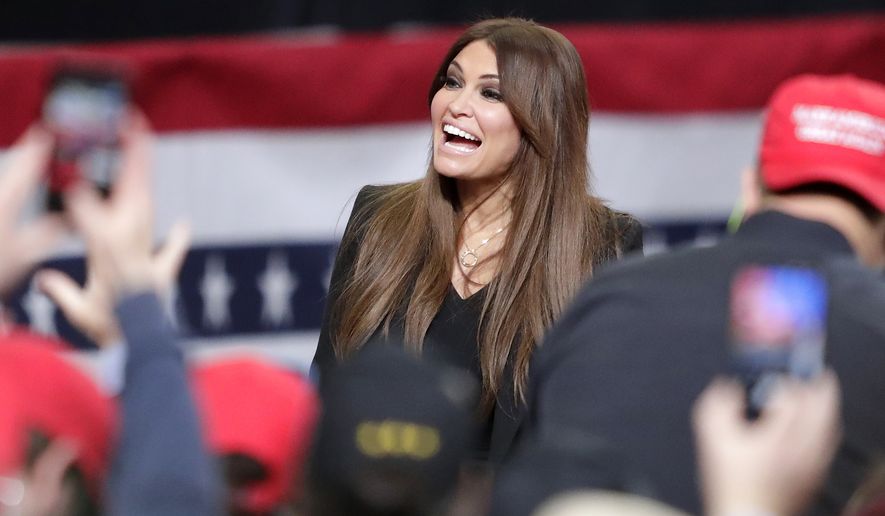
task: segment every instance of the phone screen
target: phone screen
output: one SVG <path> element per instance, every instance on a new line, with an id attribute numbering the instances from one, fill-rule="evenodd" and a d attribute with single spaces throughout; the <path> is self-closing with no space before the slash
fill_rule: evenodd
<path id="1" fill-rule="evenodd" d="M 113 173 L 116 167 L 121 130 L 129 100 L 128 89 L 122 74 L 109 68 L 102 68 L 94 65 L 88 68 L 75 66 L 65 66 L 57 70 L 52 79 L 43 104 L 43 117 L 45 126 L 54 134 L 55 148 L 48 176 L 48 209 L 57 211 L 63 208 L 62 197 L 65 191 L 81 180 L 85 180 L 106 194 L 113 182 Z"/>
<path id="2" fill-rule="evenodd" d="M 748 416 L 756 417 L 762 409 L 779 374 L 803 379 L 811 379 L 823 371 L 826 334 L 827 300 L 827 287 L 824 279 L 815 269 L 781 266 L 752 266 L 740 270 L 732 281 L 730 325 L 732 365 L 735 373 L 744 384 L 747 391 Z"/>

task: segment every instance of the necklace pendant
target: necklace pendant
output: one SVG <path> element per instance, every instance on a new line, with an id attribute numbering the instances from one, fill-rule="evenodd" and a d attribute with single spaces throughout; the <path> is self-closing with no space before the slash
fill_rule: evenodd
<path id="1" fill-rule="evenodd" d="M 471 268 L 475 266 L 478 262 L 479 258 L 474 252 L 469 250 L 465 250 L 460 253 L 459 257 L 459 261 L 461 265 L 467 268 Z"/>

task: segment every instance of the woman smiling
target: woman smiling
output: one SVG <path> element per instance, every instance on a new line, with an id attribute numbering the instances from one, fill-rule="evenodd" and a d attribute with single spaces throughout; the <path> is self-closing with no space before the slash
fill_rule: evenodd
<path id="1" fill-rule="evenodd" d="M 571 43 L 557 32 L 522 19 L 492 19 L 471 26 L 451 47 L 430 87 L 429 100 L 433 132 L 432 155 L 425 178 L 415 182 L 383 187 L 365 187 L 358 196 L 335 265 L 315 365 L 322 371 L 363 347 L 393 342 L 415 352 L 431 353 L 472 372 L 482 386 L 481 416 L 484 430 L 477 453 L 497 461 L 507 455 L 518 429 L 530 359 L 537 344 L 597 266 L 641 246 L 641 228 L 630 216 L 612 211 L 589 192 L 587 149 L 589 110 L 582 61 Z"/>

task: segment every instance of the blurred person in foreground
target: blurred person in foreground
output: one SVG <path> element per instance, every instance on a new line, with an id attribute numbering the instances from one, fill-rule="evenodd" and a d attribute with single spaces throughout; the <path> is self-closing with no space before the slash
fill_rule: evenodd
<path id="1" fill-rule="evenodd" d="M 604 491 L 577 490 L 564 492 L 555 496 L 541 505 L 537 511 L 532 512 L 532 516 L 602 516 L 606 515 L 617 516 L 688 516 L 688 514 L 674 509 L 664 504 L 641 496 L 611 491 Z"/>
<path id="2" fill-rule="evenodd" d="M 694 432 L 698 448 L 698 468 L 707 516 L 765 515 L 782 516 L 799 514 L 825 479 L 827 468 L 835 453 L 840 436 L 839 391 L 835 375 L 828 373 L 810 382 L 799 382 L 785 377 L 779 379 L 770 402 L 761 418 L 751 422 L 746 419 L 743 386 L 729 379 L 717 378 L 704 390 L 693 409 Z M 568 489 L 544 502 L 532 516 L 622 515 L 627 516 L 687 516 L 684 512 L 640 495 L 613 491 Z"/>
<path id="3" fill-rule="evenodd" d="M 748 265 L 791 265 L 816 269 L 826 280 L 829 289 L 825 362 L 838 376 L 842 391 L 843 436 L 821 491 L 812 501 L 811 514 L 838 514 L 878 456 L 885 451 L 885 411 L 880 410 L 885 393 L 885 290 L 880 276 L 885 257 L 885 93 L 882 85 L 849 76 L 832 77 L 802 76 L 783 83 L 771 98 L 764 126 L 758 172 L 748 176 L 744 196 L 748 216 L 736 233 L 710 248 L 683 250 L 645 260 L 631 260 L 600 273 L 586 288 L 538 353 L 531 380 L 532 438 L 541 443 L 556 439 L 565 432 L 590 434 L 608 442 L 622 453 L 626 463 L 646 474 L 658 500 L 696 514 L 701 508 L 690 423 L 691 405 L 714 376 L 729 370 L 729 299 L 733 275 Z"/>
<path id="4" fill-rule="evenodd" d="M 358 195 L 337 256 L 314 365 L 323 374 L 360 350 L 392 343 L 417 353 L 434 354 L 471 373 L 483 388 L 477 410 L 480 423 L 473 455 L 496 465 L 509 454 L 521 427 L 529 365 L 537 343 L 574 297 L 582 283 L 605 264 L 642 246 L 641 228 L 633 217 L 613 210 L 591 192 L 587 152 L 589 109 L 584 68 L 576 49 L 562 34 L 525 19 L 487 19 L 468 28 L 452 45 L 430 82 L 428 101 L 433 136 L 430 162 L 422 179 L 405 184 L 365 187 Z"/>
<path id="5" fill-rule="evenodd" d="M 232 516 L 262 516 L 280 513 L 285 506 L 300 506 L 303 497 L 304 471 L 319 412 L 319 399 L 312 385 L 304 378 L 279 366 L 257 358 L 244 356 L 215 359 L 195 365 L 191 370 L 191 378 L 203 425 L 205 438 L 213 454 L 220 463 L 226 486 L 228 514 Z"/>
<path id="6" fill-rule="evenodd" d="M 0 256 L 0 299 L 5 298 L 12 290 L 37 263 L 51 253 L 64 230 L 64 224 L 60 217 L 45 213 L 34 220 L 22 221 L 24 210 L 37 190 L 44 176 L 51 138 L 45 131 L 35 127 L 28 130 L 9 150 L 4 160 L 4 167 L 0 175 Z"/>
<path id="7" fill-rule="evenodd" d="M 103 485 L 106 476 L 117 423 L 115 402 L 99 390 L 98 386 L 63 355 L 66 347 L 63 343 L 19 329 L 0 336 L 0 388 L 3 392 L 0 408 L 3 414 L 0 424 L 4 429 L 0 438 L 0 514 L 87 516 L 101 514 Z"/>
<path id="8" fill-rule="evenodd" d="M 0 514 L 19 514 L 27 516 L 45 516 L 51 514 L 97 514 L 102 500 L 102 482 L 105 477 L 115 417 L 112 405 L 88 378 L 61 357 L 62 344 L 13 326 L 4 313 L 0 313 Z M 41 259 L 50 254 L 65 229 L 60 217 L 47 214 L 29 218 L 24 213 L 43 177 L 51 139 L 45 131 L 35 127 L 28 130 L 7 152 L 0 175 L 0 298 L 4 299 Z"/>
<path id="9" fill-rule="evenodd" d="M 531 516 L 545 502 L 558 494 L 588 490 L 610 493 L 623 492 L 639 497 L 652 494 L 650 486 L 642 471 L 633 468 L 622 451 L 604 439 L 588 433 L 563 431 L 554 439 L 534 443 L 530 446 L 524 442 L 514 455 L 498 472 L 494 480 L 493 516 Z"/>
<path id="10" fill-rule="evenodd" d="M 152 185 L 150 179 L 150 134 L 145 120 L 138 114 L 133 114 L 124 133 L 120 173 L 109 198 L 105 202 L 90 186 L 82 185 L 65 198 L 69 218 L 86 243 L 88 256 L 87 283 L 82 289 L 59 273 L 39 278 L 40 285 L 59 305 L 72 322 L 104 342 L 112 342 L 116 331 L 126 344 L 125 384 L 121 392 L 121 430 L 108 484 L 107 509 L 110 514 L 131 515 L 210 515 L 219 514 L 220 486 L 216 471 L 203 440 L 195 404 L 190 392 L 182 354 L 157 296 L 175 277 L 187 247 L 187 236 L 180 230 L 175 232 L 164 247 L 154 253 Z"/>
<path id="11" fill-rule="evenodd" d="M 173 278 L 187 247 L 187 234 L 179 229 L 159 252 L 153 252 L 153 220 L 149 160 L 150 136 L 145 119 L 133 112 L 124 131 L 119 176 L 109 200 L 102 200 L 92 188 L 82 184 L 66 197 L 67 217 L 75 229 L 85 238 L 88 257 L 88 282 L 82 288 L 61 273 L 49 272 L 38 278 L 41 287 L 56 300 L 71 322 L 101 345 L 124 339 L 127 345 L 126 384 L 120 396 L 121 426 L 104 495 L 104 513 L 124 515 L 213 515 L 218 513 L 218 485 L 216 473 L 202 441 L 194 404 L 189 392 L 182 356 L 156 295 Z M 47 132 L 33 127 L 12 150 L 12 157 L 0 182 L 0 205 L 0 235 L 6 243 L 0 252 L 0 287 L 9 288 L 51 247 L 51 239 L 61 222 L 46 217 L 23 227 L 17 225 L 18 213 L 36 189 L 46 168 L 53 141 Z"/>
<path id="12" fill-rule="evenodd" d="M 697 444 L 699 477 L 707 516 L 759 513 L 782 516 L 801 515 L 816 495 L 825 478 L 841 438 L 840 393 L 836 376 L 829 371 L 808 383 L 785 377 L 780 379 L 760 418 L 755 421 L 747 421 L 744 386 L 734 380 L 716 379 L 701 395 L 694 407 L 693 423 Z"/>
<path id="13" fill-rule="evenodd" d="M 369 349 L 329 373 L 321 391 L 323 410 L 310 462 L 306 514 L 310 516 L 440 516 L 448 514 L 462 465 L 471 443 L 473 425 L 472 410 L 475 405 L 478 389 L 468 373 L 427 360 L 420 361 L 403 350 L 392 346 Z M 478 507 L 468 514 L 483 514 L 486 507 Z"/>

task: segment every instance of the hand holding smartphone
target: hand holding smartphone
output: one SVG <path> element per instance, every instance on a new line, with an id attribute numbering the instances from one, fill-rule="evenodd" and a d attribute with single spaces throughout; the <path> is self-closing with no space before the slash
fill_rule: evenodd
<path id="1" fill-rule="evenodd" d="M 45 127 L 53 134 L 55 145 L 47 179 L 47 209 L 51 211 L 63 211 L 63 195 L 81 181 L 87 181 L 106 195 L 113 182 L 118 159 L 121 134 L 129 104 L 129 90 L 124 69 L 116 64 L 91 62 L 87 63 L 68 62 L 60 65 L 53 74 L 43 103 L 42 116 Z"/>
<path id="2" fill-rule="evenodd" d="M 785 375 L 806 380 L 816 377 L 823 372 L 827 313 L 827 286 L 823 277 L 814 269 L 783 266 L 752 266 L 740 270 L 733 280 L 731 294 L 731 310 L 730 325 L 732 369 L 745 388 L 747 397 L 747 414 L 751 419 L 759 416 L 780 375 Z"/>

